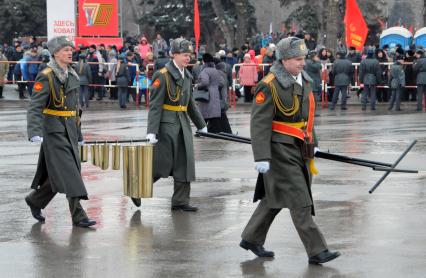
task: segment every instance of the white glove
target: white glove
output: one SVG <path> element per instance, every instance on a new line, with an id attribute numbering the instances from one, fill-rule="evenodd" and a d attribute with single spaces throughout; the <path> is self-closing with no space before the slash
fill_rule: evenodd
<path id="1" fill-rule="evenodd" d="M 314 147 L 314 154 L 317 154 L 315 153 L 321 150 L 317 147 Z"/>
<path id="2" fill-rule="evenodd" d="M 33 136 L 30 140 L 31 142 L 38 143 L 42 143 L 43 141 L 43 137 L 37 136 Z"/>
<path id="3" fill-rule="evenodd" d="M 154 144 L 158 142 L 157 138 L 156 140 L 156 135 L 151 133 L 146 135 L 146 139 L 150 140 L 149 141 L 149 143 Z"/>
<path id="4" fill-rule="evenodd" d="M 259 162 L 255 162 L 255 167 L 256 171 L 258 171 L 260 173 L 265 173 L 270 169 L 270 165 L 269 161 L 257 161 Z"/>
<path id="5" fill-rule="evenodd" d="M 80 142 L 79 140 L 78 145 L 81 146 L 85 144 L 85 141 L 83 140 L 81 141 Z"/>
<path id="6" fill-rule="evenodd" d="M 208 132 L 207 127 L 206 125 L 205 127 L 197 131 L 201 132 L 206 133 Z"/>

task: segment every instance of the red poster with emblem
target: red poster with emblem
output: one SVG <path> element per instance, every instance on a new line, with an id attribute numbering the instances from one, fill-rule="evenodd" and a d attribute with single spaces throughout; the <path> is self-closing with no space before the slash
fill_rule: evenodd
<path id="1" fill-rule="evenodd" d="M 118 0 L 78 0 L 78 36 L 118 36 L 119 34 L 118 2 Z"/>

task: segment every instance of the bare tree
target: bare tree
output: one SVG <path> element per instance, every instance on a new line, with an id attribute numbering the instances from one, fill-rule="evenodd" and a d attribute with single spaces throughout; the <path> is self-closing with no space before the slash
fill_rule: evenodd
<path id="1" fill-rule="evenodd" d="M 234 30 L 232 23 L 229 23 L 225 17 L 225 14 L 221 0 L 213 0 L 211 1 L 212 7 L 217 17 L 217 23 L 223 34 L 227 46 L 231 46 L 234 45 Z"/>
<path id="2" fill-rule="evenodd" d="M 235 0 L 234 3 L 236 7 L 237 17 L 237 22 L 236 26 L 237 26 L 236 32 L 235 41 L 236 46 L 240 46 L 245 42 L 247 38 L 248 24 L 248 20 L 247 20 L 250 16 L 248 12 L 247 4 L 248 0 Z"/>
<path id="3" fill-rule="evenodd" d="M 328 15 L 325 24 L 326 35 L 325 46 L 334 50 L 336 49 L 337 43 L 338 25 L 342 24 L 338 6 L 339 4 L 339 0 L 328 0 L 328 8 L 326 11 Z"/>

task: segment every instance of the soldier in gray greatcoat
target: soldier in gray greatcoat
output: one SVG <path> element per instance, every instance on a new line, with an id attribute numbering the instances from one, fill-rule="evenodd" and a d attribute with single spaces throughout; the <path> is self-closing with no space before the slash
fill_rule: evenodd
<path id="1" fill-rule="evenodd" d="M 380 83 L 381 79 L 381 73 L 380 66 L 378 60 L 374 58 L 374 51 L 371 49 L 367 49 L 367 58 L 362 61 L 360 65 L 359 76 L 360 83 L 364 86 L 362 93 L 362 97 L 361 101 L 362 105 L 362 110 L 365 111 L 367 106 L 368 97 L 370 96 L 370 102 L 371 110 L 375 110 L 376 100 L 376 86 Z"/>
<path id="2" fill-rule="evenodd" d="M 422 111 L 423 102 L 423 98 L 426 98 L 426 58 L 424 54 L 424 49 L 420 49 L 416 51 L 416 55 L 417 59 L 414 63 L 413 67 L 413 71 L 416 73 L 417 77 L 416 86 L 417 84 L 417 111 Z"/>
<path id="3" fill-rule="evenodd" d="M 152 87 L 150 95 L 150 109 L 148 115 L 147 140 L 148 138 L 150 143 L 156 144 L 154 148 L 153 171 L 154 182 L 159 179 L 173 176 L 174 182 L 174 193 L 172 199 L 172 210 L 197 211 L 198 208 L 189 204 L 190 196 L 190 182 L 195 180 L 195 167 L 191 125 L 190 124 L 190 118 L 199 131 L 207 132 L 206 124 L 193 98 L 192 91 L 192 76 L 186 68 L 189 62 L 192 51 L 192 46 L 190 42 L 184 39 L 179 38 L 172 41 L 170 53 L 171 51 L 173 58 L 164 68 L 154 73 Z M 131 198 L 136 206 L 140 206 L 140 198 Z"/>
<path id="4" fill-rule="evenodd" d="M 346 111 L 346 107 L 348 87 L 350 84 L 351 77 L 353 73 L 353 67 L 351 61 L 345 57 L 346 53 L 344 52 L 337 52 L 337 58 L 333 64 L 332 74 L 334 77 L 334 84 L 335 88 L 333 96 L 332 103 L 330 106 L 330 110 L 334 110 L 338 100 L 339 95 L 341 92 L 341 109 Z"/>
<path id="5" fill-rule="evenodd" d="M 97 224 L 94 220 L 89 219 L 80 203 L 80 199 L 88 199 L 86 189 L 81 176 L 81 168 L 79 156 L 78 144 L 83 142 L 80 126 L 78 96 L 80 84 L 78 75 L 72 67 L 72 58 L 73 42 L 62 36 L 49 40 L 48 45 L 52 58 L 47 67 L 37 75 L 34 86 L 34 91 L 32 95 L 27 114 L 27 128 L 29 141 L 41 143 L 37 171 L 31 186 L 34 190 L 24 198 L 29 207 L 34 218 L 41 222 L 46 221 L 41 212 L 58 192 L 67 195 L 73 224 L 81 227 L 87 227 Z"/>
<path id="6" fill-rule="evenodd" d="M 243 232 L 240 246 L 245 249 L 250 250 L 259 257 L 274 257 L 274 252 L 265 250 L 263 246 L 265 242 L 267 233 L 276 215 L 284 208 L 288 208 L 294 224 L 304 245 L 311 264 L 321 264 L 337 258 L 340 252 L 330 252 L 322 234 L 312 217 L 314 213 L 311 189 L 312 174 L 315 170 L 313 164 L 313 148 L 316 143 L 314 128 L 315 98 L 311 90 L 312 79 L 303 71 L 304 61 L 307 50 L 304 41 L 295 37 L 289 37 L 278 42 L 276 56 L 277 60 L 272 67 L 269 74 L 263 78 L 256 87 L 255 100 L 252 107 L 251 122 L 250 126 L 255 167 L 259 174 L 254 201 L 261 200 Z M 301 150 L 312 150 L 306 153 Z"/>
<path id="7" fill-rule="evenodd" d="M 307 73 L 312 79 L 313 80 L 312 89 L 316 97 L 316 100 L 319 101 L 321 100 L 321 94 L 322 88 L 321 84 L 322 82 L 321 77 L 322 69 L 322 65 L 320 61 L 316 51 L 310 51 L 309 54 L 309 59 L 306 61 L 305 70 Z"/>
<path id="8" fill-rule="evenodd" d="M 400 107 L 401 97 L 402 91 L 405 86 L 405 72 L 402 64 L 404 61 L 404 56 L 400 55 L 397 55 L 395 64 L 392 65 L 390 69 L 389 80 L 389 86 L 391 90 L 391 96 L 388 110 L 392 110 L 395 103 L 395 110 L 397 111 L 401 111 Z"/>

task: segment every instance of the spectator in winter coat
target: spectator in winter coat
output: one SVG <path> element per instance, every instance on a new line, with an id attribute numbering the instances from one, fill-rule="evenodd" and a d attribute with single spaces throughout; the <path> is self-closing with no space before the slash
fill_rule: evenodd
<path id="1" fill-rule="evenodd" d="M 218 66 L 219 65 L 221 66 L 219 66 L 226 74 L 226 80 L 229 87 L 231 83 L 232 85 L 232 67 L 227 63 L 226 62 L 226 53 L 224 50 L 220 50 L 217 54 L 218 54 L 218 63 L 216 63 L 216 67 L 219 71 Z"/>
<path id="2" fill-rule="evenodd" d="M 234 65 L 238 62 L 238 59 L 234 56 L 234 52 L 230 51 L 228 51 L 226 55 L 226 57 L 225 62 L 230 65 L 231 69 L 232 69 Z"/>
<path id="3" fill-rule="evenodd" d="M 422 111 L 423 103 L 423 98 L 426 97 L 426 59 L 423 48 L 416 51 L 416 55 L 417 59 L 414 63 L 413 66 L 413 71 L 416 73 L 417 77 L 416 81 L 417 87 L 417 111 Z"/>
<path id="4" fill-rule="evenodd" d="M 221 87 L 219 87 L 220 92 L 221 120 L 220 118 L 221 126 L 221 131 L 227 133 L 232 134 L 232 130 L 229 123 L 229 120 L 226 113 L 229 107 L 228 100 L 228 89 L 230 85 L 230 84 L 227 79 L 228 73 L 227 65 L 229 68 L 229 65 L 224 62 L 221 62 L 216 65 L 216 68 L 222 77 L 225 82 L 225 84 Z"/>
<path id="5" fill-rule="evenodd" d="M 341 94 L 341 110 L 347 110 L 346 106 L 347 94 L 353 72 L 352 63 L 345 57 L 346 53 L 342 51 L 343 52 L 337 53 L 337 58 L 333 64 L 333 69 L 331 74 L 334 78 L 334 83 L 333 81 L 335 87 L 331 105 L 330 106 L 330 110 L 334 110 L 338 100 L 339 94 Z"/>
<path id="6" fill-rule="evenodd" d="M 318 56 L 321 62 L 321 63 L 325 64 L 330 62 L 327 55 L 327 49 L 325 48 L 321 48 L 323 49 L 320 49 Z"/>
<path id="7" fill-rule="evenodd" d="M 88 53 L 86 59 L 87 62 L 95 63 L 99 63 L 99 58 L 96 52 L 96 45 L 92 44 L 93 45 L 90 45 Z M 94 84 L 98 84 L 100 79 L 100 74 L 102 74 L 101 70 L 100 72 L 99 64 L 90 64 L 90 66 L 92 74 L 92 81 Z M 89 91 L 90 99 L 92 99 L 96 90 L 95 87 L 90 87 Z"/>
<path id="8" fill-rule="evenodd" d="M 377 49 L 376 52 L 376 57 L 380 64 L 381 80 L 381 81 L 380 85 L 384 85 L 388 83 L 388 65 L 383 64 L 388 62 L 386 55 L 382 49 Z M 388 89 L 383 87 L 377 89 L 377 100 L 380 102 L 386 102 L 389 100 Z"/>
<path id="9" fill-rule="evenodd" d="M 30 96 L 32 95 L 32 91 L 34 84 L 34 82 L 36 78 L 39 71 L 39 59 L 38 54 L 36 49 L 31 49 L 30 54 L 28 61 L 29 62 L 27 67 L 28 73 L 28 81 L 27 85 L 29 94 Z"/>
<path id="10" fill-rule="evenodd" d="M 147 72 L 145 73 L 149 79 L 151 79 L 153 74 L 154 69 L 154 65 L 155 61 L 154 60 L 154 56 L 152 52 L 148 52 L 142 66 L 144 72 L 146 71 L 148 64 L 149 66 Z"/>
<path id="11" fill-rule="evenodd" d="M 264 56 L 263 59 L 262 63 L 265 64 L 269 64 L 269 66 L 265 66 L 264 69 L 264 75 L 266 76 L 269 72 L 270 68 L 275 60 L 274 53 L 273 49 L 270 47 L 268 47 Z"/>
<path id="12" fill-rule="evenodd" d="M 246 53 L 244 56 L 244 60 L 239 70 L 239 84 L 243 86 L 244 86 L 244 101 L 248 103 L 253 101 L 253 97 L 252 88 L 255 86 L 258 80 L 257 68 L 256 64 L 252 61 L 250 54 Z"/>
<path id="13" fill-rule="evenodd" d="M 21 81 L 21 80 L 25 81 L 29 78 L 27 61 L 30 59 L 30 53 L 27 51 L 20 60 L 17 61 L 20 63 L 15 64 L 14 71 L 13 69 L 14 75 L 14 77 L 16 81 Z M 27 84 L 23 82 L 19 82 L 18 84 L 19 98 L 21 99 L 25 99 L 28 97 L 25 97 L 24 92 L 27 85 Z"/>
<path id="14" fill-rule="evenodd" d="M 347 60 L 348 58 L 351 62 L 352 63 L 360 63 L 361 61 L 361 56 L 358 52 L 357 54 L 356 48 L 351 46 L 350 48 L 349 46 L 349 53 L 347 55 Z"/>
<path id="15" fill-rule="evenodd" d="M 315 50 L 316 46 L 316 42 L 311 36 L 311 34 L 307 33 L 304 34 L 304 39 L 306 46 L 310 51 Z"/>
<path id="16" fill-rule="evenodd" d="M 143 60 L 145 59 L 148 52 L 152 52 L 152 48 L 150 44 L 148 42 L 146 37 L 142 37 L 139 45 L 138 46 L 139 53 L 141 57 Z"/>
<path id="17" fill-rule="evenodd" d="M 154 58 L 159 58 L 160 54 L 159 52 L 162 51 L 163 53 L 167 53 L 168 47 L 167 42 L 162 38 L 160 34 L 158 34 L 157 33 L 156 38 L 152 43 L 152 51 L 154 55 Z"/>
<path id="18" fill-rule="evenodd" d="M 139 65 L 139 67 L 143 67 L 143 64 L 145 60 L 144 58 L 143 60 L 139 52 L 139 47 L 137 46 L 133 47 L 131 46 L 127 52 L 133 52 L 134 57 L 133 60 L 134 63 Z"/>
<path id="19" fill-rule="evenodd" d="M 376 104 L 376 88 L 378 83 L 379 85 L 381 81 L 381 77 L 380 66 L 378 60 L 374 58 L 374 49 L 367 49 L 367 58 L 362 61 L 359 68 L 359 78 L 361 83 L 363 87 L 361 103 L 362 103 L 362 110 L 365 111 L 367 104 L 368 96 L 370 96 L 370 102 L 371 110 L 376 110 L 375 106 Z"/>
<path id="20" fill-rule="evenodd" d="M 110 84 L 114 86 L 116 85 L 116 71 L 118 60 L 117 60 L 115 51 L 110 51 L 109 54 L 109 59 L 108 70 L 106 76 L 107 77 Z M 118 97 L 117 92 L 118 94 L 118 91 L 116 87 L 111 87 L 110 90 L 110 99 L 112 99 L 116 100 Z"/>
<path id="21" fill-rule="evenodd" d="M 250 54 L 250 58 L 253 63 L 257 64 L 257 61 L 255 55 L 255 50 L 251 49 L 249 49 L 247 53 Z"/>
<path id="22" fill-rule="evenodd" d="M 82 108 L 83 107 L 89 108 L 89 84 L 92 84 L 92 74 L 90 66 L 87 64 L 86 59 L 86 55 L 84 54 L 80 54 L 79 57 L 79 62 L 78 62 L 76 70 L 79 76 L 80 82 L 80 87 L 79 102 Z"/>
<path id="23" fill-rule="evenodd" d="M 411 50 L 408 50 L 405 54 L 403 67 L 404 65 L 405 78 L 405 82 L 406 86 L 416 86 L 416 75 L 414 71 L 413 70 L 413 63 L 416 59 L 415 55 L 415 51 Z M 402 96 L 401 95 L 402 100 L 411 101 L 415 101 L 416 99 L 417 91 L 416 93 L 416 88 L 405 88 L 405 91 Z"/>
<path id="24" fill-rule="evenodd" d="M 309 58 L 306 62 L 305 68 L 304 68 L 307 74 L 311 77 L 313 81 L 312 86 L 312 90 L 318 102 L 321 98 L 321 82 L 322 82 L 321 78 L 322 66 L 316 51 L 310 51 L 309 54 Z"/>
<path id="25" fill-rule="evenodd" d="M 221 115 L 221 97 L 219 89 L 226 85 L 225 81 L 219 72 L 215 67 L 213 56 L 206 52 L 203 56 L 203 68 L 200 73 L 197 83 L 196 87 L 200 90 L 207 90 L 209 93 L 209 101 L 206 103 L 202 102 L 198 102 L 199 110 L 207 124 L 207 128 L 208 132 L 215 133 L 222 132 Z"/>
<path id="26" fill-rule="evenodd" d="M 392 110 L 395 103 L 395 110 L 397 111 L 401 111 L 400 107 L 401 97 L 402 91 L 405 86 L 405 74 L 404 69 L 402 64 L 404 61 L 404 56 L 400 55 L 397 55 L 395 64 L 392 65 L 390 70 L 389 79 L 389 86 L 391 89 L 391 96 L 388 110 Z"/>
<path id="27" fill-rule="evenodd" d="M 50 53 L 47 49 L 43 49 L 41 52 L 41 63 L 38 69 L 39 73 L 40 72 L 46 68 L 48 63 L 49 63 L 51 57 Z"/>
<path id="28" fill-rule="evenodd" d="M 167 57 L 166 56 L 165 52 L 160 50 L 159 52 L 158 50 L 158 57 L 155 61 L 154 66 L 154 72 L 163 68 L 164 68 L 167 63 L 170 59 Z"/>
<path id="29" fill-rule="evenodd" d="M 9 66 L 7 62 L 8 60 L 4 54 L 4 51 L 2 47 L 0 45 L 0 99 L 4 98 L 3 95 L 3 89 L 5 81 L 7 79 L 8 69 L 9 71 Z"/>
<path id="30" fill-rule="evenodd" d="M 132 79 L 131 78 L 129 70 L 128 61 L 126 55 L 120 55 L 119 60 L 117 66 L 116 80 L 118 89 L 118 95 L 120 108 L 124 109 L 126 108 L 126 104 L 128 92 L 128 87 Z"/>

